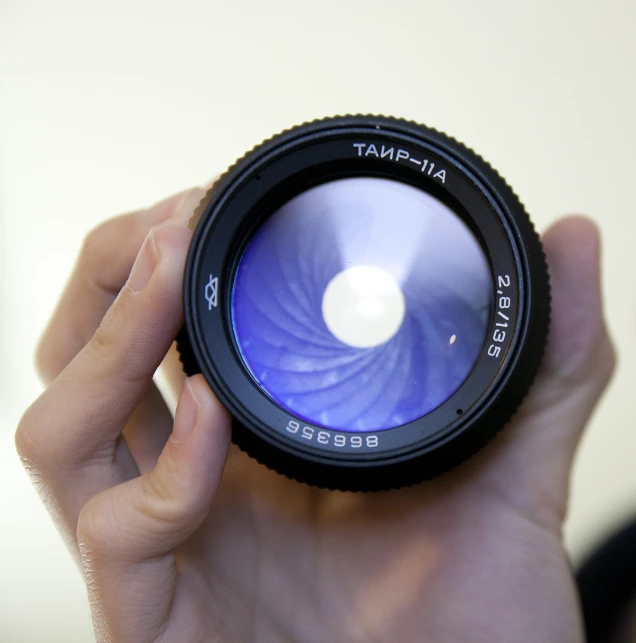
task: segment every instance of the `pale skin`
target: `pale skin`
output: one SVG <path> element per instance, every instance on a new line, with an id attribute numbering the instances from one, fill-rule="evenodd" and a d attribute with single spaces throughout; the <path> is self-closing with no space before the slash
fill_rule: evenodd
<path id="1" fill-rule="evenodd" d="M 47 388 L 25 413 L 15 434 L 18 452 L 83 573 L 90 599 L 96 638 L 99 643 L 367 643 L 454 642 L 575 643 L 584 639 L 572 572 L 561 540 L 572 461 L 583 430 L 611 376 L 615 356 L 603 321 L 599 276 L 599 242 L 596 227 L 584 217 L 568 217 L 550 228 L 543 237 L 552 279 L 553 313 L 548 346 L 542 369 L 522 408 L 499 436 L 471 460 L 445 476 L 404 490 L 365 495 L 318 490 L 280 477 L 230 446 L 230 418 L 200 376 L 184 379 L 170 346 L 182 322 L 181 297 L 183 266 L 191 234 L 186 224 L 202 193 L 197 189 L 170 198 L 150 208 L 107 221 L 89 235 L 69 283 L 37 351 L 37 365 Z M 162 363 L 179 399 L 174 419 L 151 378 Z"/>

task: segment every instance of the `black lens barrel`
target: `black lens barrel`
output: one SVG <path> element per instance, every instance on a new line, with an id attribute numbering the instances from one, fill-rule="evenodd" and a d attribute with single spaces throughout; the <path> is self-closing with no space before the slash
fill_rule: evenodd
<path id="1" fill-rule="evenodd" d="M 187 259 L 184 282 L 185 324 L 177 340 L 186 373 L 203 373 L 212 390 L 233 415 L 233 441 L 258 461 L 291 478 L 325 488 L 368 491 L 394 488 L 419 482 L 453 468 L 488 442 L 505 424 L 523 400 L 539 367 L 548 331 L 550 300 L 548 274 L 540 241 L 521 203 L 502 178 L 479 156 L 455 140 L 422 125 L 380 116 L 347 116 L 320 120 L 288 130 L 262 143 L 233 165 L 205 196 L 190 223 L 195 232 Z M 360 432 L 336 429 L 303 419 L 271 396 L 247 366 L 234 328 L 233 295 L 239 265 L 250 240 L 268 218 L 295 197 L 326 183 L 361 177 L 385 179 L 417 188 L 449 207 L 472 232 L 486 256 L 492 276 L 493 305 L 489 315 L 487 335 L 474 368 L 455 392 L 439 406 L 423 416 L 394 428 Z"/>

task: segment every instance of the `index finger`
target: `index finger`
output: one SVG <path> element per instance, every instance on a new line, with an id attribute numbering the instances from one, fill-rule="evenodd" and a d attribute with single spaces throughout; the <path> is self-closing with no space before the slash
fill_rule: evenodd
<path id="1" fill-rule="evenodd" d="M 205 192 L 199 188 L 193 188 L 164 199 L 150 208 L 118 216 L 101 224 L 87 236 L 73 272 L 39 344 L 36 355 L 36 365 L 42 380 L 48 385 L 56 378 L 90 339 L 126 281 L 143 242 L 152 227 L 168 219 L 189 217 Z"/>
<path id="2" fill-rule="evenodd" d="M 171 222 L 154 228 L 140 250 L 128 281 L 89 342 L 23 416 L 16 434 L 16 446 L 27 468 L 33 472 L 48 501 L 70 534 L 74 534 L 77 516 L 85 503 L 97 493 L 139 475 L 139 470 L 121 436 L 122 430 L 151 384 L 153 375 L 182 322 L 181 298 L 183 267 L 192 232 L 186 226 Z"/>

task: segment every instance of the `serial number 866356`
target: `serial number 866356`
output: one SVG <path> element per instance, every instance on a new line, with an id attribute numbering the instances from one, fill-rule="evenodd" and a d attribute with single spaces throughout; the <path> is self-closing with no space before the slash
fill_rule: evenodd
<path id="1" fill-rule="evenodd" d="M 307 426 L 302 426 L 296 421 L 290 420 L 286 427 L 288 433 L 295 434 L 304 439 L 324 445 L 331 445 L 342 448 L 346 447 L 359 448 L 366 447 L 371 448 L 379 446 L 379 440 L 377 435 L 369 435 L 365 436 L 355 435 L 345 435 Z"/>

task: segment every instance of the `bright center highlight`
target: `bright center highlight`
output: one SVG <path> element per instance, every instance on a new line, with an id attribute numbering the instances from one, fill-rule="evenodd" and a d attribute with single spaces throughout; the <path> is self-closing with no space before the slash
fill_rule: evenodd
<path id="1" fill-rule="evenodd" d="M 385 343 L 397 333 L 403 322 L 406 308 L 404 296 L 399 285 L 389 273 L 377 267 L 359 265 L 341 271 L 330 281 L 324 292 L 322 302 L 322 312 L 325 323 L 332 334 L 343 343 L 356 348 L 372 348 Z"/>

